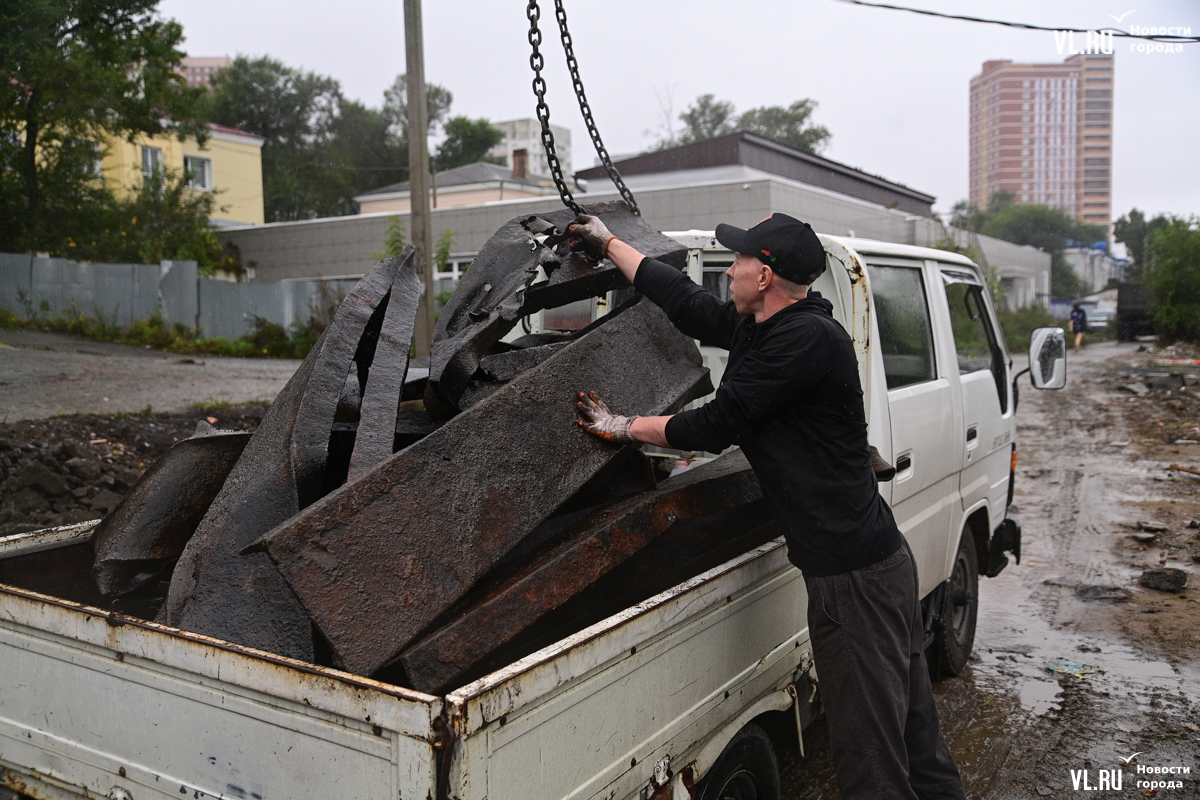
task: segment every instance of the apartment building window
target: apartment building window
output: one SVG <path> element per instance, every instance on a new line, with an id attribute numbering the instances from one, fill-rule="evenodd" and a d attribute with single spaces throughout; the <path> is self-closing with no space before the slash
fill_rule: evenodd
<path id="1" fill-rule="evenodd" d="M 213 171 L 211 159 L 197 156 L 184 156 L 184 169 L 189 175 L 189 186 L 194 189 L 210 192 L 213 188 Z"/>
<path id="2" fill-rule="evenodd" d="M 162 172 L 164 165 L 163 152 L 161 148 L 146 146 L 141 146 L 142 171 L 144 176 L 148 176 L 155 172 Z"/>

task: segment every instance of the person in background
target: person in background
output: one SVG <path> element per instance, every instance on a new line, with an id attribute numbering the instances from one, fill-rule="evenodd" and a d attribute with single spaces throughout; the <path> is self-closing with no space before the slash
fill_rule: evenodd
<path id="1" fill-rule="evenodd" d="M 1071 312 L 1070 318 L 1072 331 L 1075 335 L 1074 346 L 1074 351 L 1079 351 L 1081 346 L 1082 340 L 1087 327 L 1087 316 L 1080 303 L 1075 303 Z"/>

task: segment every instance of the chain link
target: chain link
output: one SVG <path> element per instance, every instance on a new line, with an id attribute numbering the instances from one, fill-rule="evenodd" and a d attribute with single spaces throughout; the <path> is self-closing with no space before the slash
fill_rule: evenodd
<path id="1" fill-rule="evenodd" d="M 562 173 L 562 168 L 556 152 L 554 139 L 549 122 L 549 109 L 545 101 L 546 84 L 540 73 L 545 64 L 539 48 L 543 38 L 538 25 L 540 11 L 536 0 L 529 0 L 526 13 L 530 23 L 528 39 L 532 49 L 530 64 L 535 76 L 532 83 L 533 90 L 537 99 L 536 114 L 541 126 L 541 138 L 553 179 L 564 204 L 578 215 L 584 213 L 582 207 L 576 203 Z"/>
<path id="2" fill-rule="evenodd" d="M 573 48 L 572 38 L 568 30 L 566 15 L 562 0 L 555 0 L 556 16 L 569 71 L 579 107 L 595 149 L 603 164 L 610 178 L 617 188 L 621 196 L 635 215 L 640 216 L 640 210 L 633 196 L 615 167 L 602 141 L 585 94 Z M 543 127 L 543 138 L 546 134 L 547 128 Z"/>

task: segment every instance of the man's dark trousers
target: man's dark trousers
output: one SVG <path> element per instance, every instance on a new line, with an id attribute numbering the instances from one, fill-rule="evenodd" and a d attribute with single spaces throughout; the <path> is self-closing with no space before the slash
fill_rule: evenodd
<path id="1" fill-rule="evenodd" d="M 835 770 L 842 800 L 930 800 L 946 798 L 965 799 L 960 777 L 941 732 L 923 650 L 923 629 L 915 561 L 906 541 L 898 552 L 872 565 L 850 572 L 821 577 L 805 576 L 808 593 L 808 622 L 822 700 L 829 724 Z"/>

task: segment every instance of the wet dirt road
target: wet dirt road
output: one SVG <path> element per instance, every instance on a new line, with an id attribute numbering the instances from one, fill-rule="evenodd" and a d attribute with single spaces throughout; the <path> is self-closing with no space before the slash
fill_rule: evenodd
<path id="1" fill-rule="evenodd" d="M 235 404 L 273 399 L 299 366 L 300 360 L 232 358 L 204 355 L 182 355 L 89 340 L 62 334 L 18 330 L 0 332 L 0 420 L 10 422 L 45 418 L 65 414 L 107 414 L 140 412 L 149 407 L 159 411 L 184 411 L 193 403 L 210 402 Z"/>
<path id="2" fill-rule="evenodd" d="M 1153 402 L 1118 388 L 1136 378 L 1119 378 L 1114 371 L 1150 361 L 1135 346 L 1103 343 L 1069 355 L 1069 383 L 1063 392 L 1036 392 L 1023 377 L 1018 420 L 1019 461 L 1013 512 L 1023 522 L 1023 560 L 994 579 L 980 578 L 980 608 L 974 654 L 964 674 L 935 685 L 944 729 L 971 798 L 1200 797 L 1200 567 L 1190 556 L 1200 550 L 1200 531 L 1187 528 L 1189 519 L 1200 519 L 1200 479 L 1165 470 L 1171 463 L 1198 466 L 1200 444 L 1171 443 L 1176 435 L 1147 422 L 1137 404 Z M 838 798 L 829 757 L 827 732 L 823 718 L 806 733 L 807 758 L 783 754 L 784 796 L 789 800 Z M 1175 595 L 1138 586 L 1143 569 L 1162 565 L 1189 571 L 1189 588 Z M 1106 670 L 1082 678 L 1049 672 L 1045 663 L 1059 657 Z M 1165 523 L 1169 529 L 1147 544 L 1134 539 L 1138 519 Z"/>

